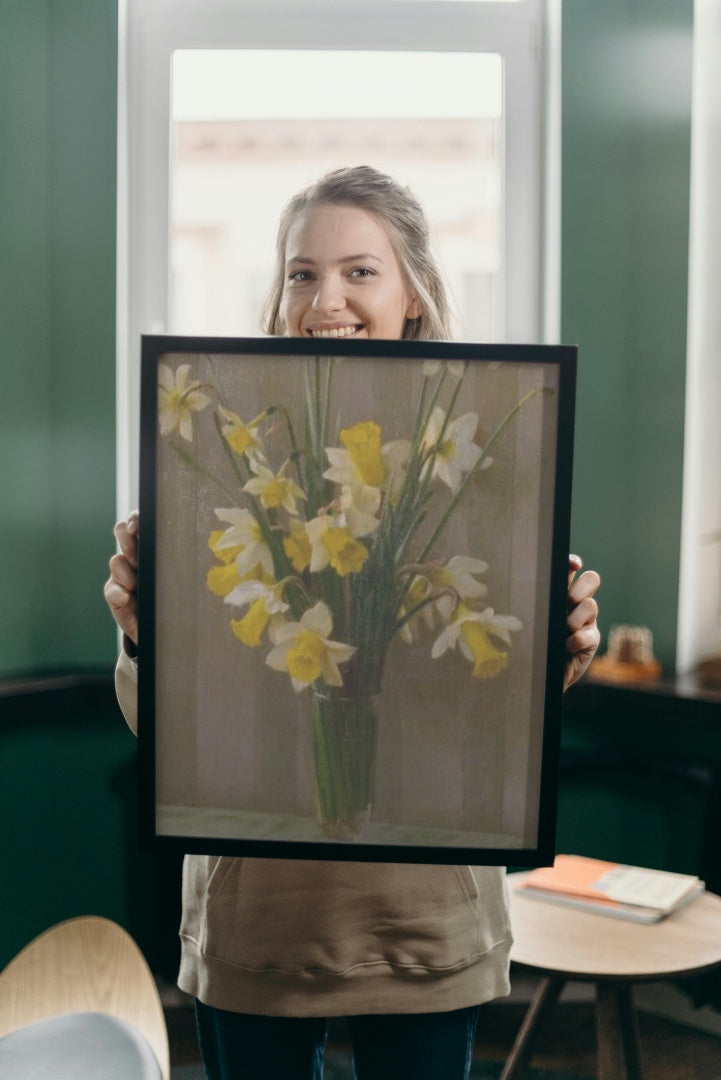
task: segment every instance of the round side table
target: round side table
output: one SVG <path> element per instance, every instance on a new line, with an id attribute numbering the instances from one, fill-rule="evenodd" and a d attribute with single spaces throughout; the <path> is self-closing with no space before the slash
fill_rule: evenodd
<path id="1" fill-rule="evenodd" d="M 501 1080 L 520 1080 L 530 1060 L 536 1034 L 567 981 L 594 982 L 596 990 L 596 1024 L 599 1080 L 643 1080 L 639 1053 L 637 1023 L 633 1008 L 632 987 L 634 983 L 690 976 L 721 966 L 721 898 L 707 891 L 658 923 L 644 924 L 591 913 L 524 896 L 517 886 L 526 874 L 508 874 L 511 921 L 514 939 L 510 960 L 542 976 L 501 1075 Z"/>

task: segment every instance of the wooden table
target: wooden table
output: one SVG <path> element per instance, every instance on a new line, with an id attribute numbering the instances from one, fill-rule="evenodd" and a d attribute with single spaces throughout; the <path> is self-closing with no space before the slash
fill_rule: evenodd
<path id="1" fill-rule="evenodd" d="M 515 888 L 525 874 L 508 874 L 514 944 L 510 959 L 542 976 L 503 1071 L 500 1080 L 520 1080 L 531 1058 L 536 1033 L 567 981 L 594 982 L 596 989 L 596 1020 L 599 1080 L 642 1080 L 636 1019 L 633 1008 L 632 984 L 693 975 L 721 966 L 721 898 L 708 891 L 656 924 L 642 924 L 578 910 L 526 897 Z"/>

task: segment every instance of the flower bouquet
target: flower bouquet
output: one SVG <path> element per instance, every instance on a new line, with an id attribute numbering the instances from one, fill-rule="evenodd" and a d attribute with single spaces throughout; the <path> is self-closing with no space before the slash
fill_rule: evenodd
<path id="1" fill-rule="evenodd" d="M 189 464 L 203 472 L 191 450 L 195 414 L 211 407 L 216 435 L 230 468 L 231 483 L 207 473 L 225 492 L 225 505 L 214 508 L 216 528 L 208 527 L 213 563 L 207 574 L 207 588 L 230 608 L 229 629 L 246 648 L 262 650 L 266 665 L 288 676 L 295 691 L 310 693 L 318 819 L 326 836 L 347 841 L 360 835 L 371 814 L 377 724 L 376 707 L 389 645 L 397 637 L 409 644 L 427 636 L 434 661 L 456 648 L 470 663 L 470 678 L 493 679 L 507 667 L 512 634 L 523 628 L 515 615 L 497 613 L 489 603 L 483 576 L 489 566 L 475 553 L 446 553 L 441 546 L 446 527 L 475 476 L 492 464 L 490 452 L 503 429 L 538 390 L 529 391 L 502 417 L 483 446 L 476 441 L 479 419 L 474 412 L 455 415 L 467 364 L 454 361 L 425 363 L 407 438 L 385 441 L 380 425 L 370 417 L 345 426 L 334 414 L 334 385 L 342 360 L 315 356 L 305 362 L 303 404 L 296 417 L 282 401 L 271 402 L 255 417 L 244 416 L 211 385 L 192 378 L 190 365 L 159 365 L 159 428 Z"/>

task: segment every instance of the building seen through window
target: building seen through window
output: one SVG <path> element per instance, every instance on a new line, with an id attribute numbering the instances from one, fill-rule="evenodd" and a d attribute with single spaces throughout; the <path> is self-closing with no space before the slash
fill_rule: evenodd
<path id="1" fill-rule="evenodd" d="M 247 73 L 248 52 L 224 52 L 219 75 L 217 53 L 211 68 L 218 96 L 196 94 L 202 53 L 181 54 L 174 63 L 169 304 L 171 333 L 253 335 L 260 332 L 259 316 L 271 278 L 276 225 L 282 208 L 292 194 L 327 171 L 347 165 L 370 164 L 409 185 L 421 199 L 431 223 L 435 250 L 446 272 L 457 319 L 457 336 L 469 340 L 498 340 L 502 334 L 503 176 L 502 63 L 497 55 L 394 54 L 392 63 L 378 61 L 383 54 L 336 54 L 264 54 L 264 72 L 280 91 L 263 102 L 262 111 L 233 86 L 233 70 Z M 429 91 L 435 76 L 447 81 L 449 59 L 461 77 L 448 87 L 430 116 L 423 113 L 427 94 L 414 94 L 410 109 L 407 87 L 419 69 Z M 464 92 L 471 84 L 477 91 L 472 101 Z M 365 90 L 369 78 L 377 85 L 372 95 Z M 311 94 L 308 81 L 321 89 Z"/>

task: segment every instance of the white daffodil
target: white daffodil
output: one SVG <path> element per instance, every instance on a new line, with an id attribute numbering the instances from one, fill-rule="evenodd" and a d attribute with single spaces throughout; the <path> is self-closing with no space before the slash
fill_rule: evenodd
<path id="1" fill-rule="evenodd" d="M 406 471 L 412 448 L 410 441 L 405 439 L 397 439 L 384 444 L 382 451 L 386 469 L 386 476 L 384 484 L 384 489 L 391 503 L 395 503 L 405 478 Z"/>
<path id="2" fill-rule="evenodd" d="M 427 378 L 435 376 L 445 366 L 449 373 L 458 379 L 462 378 L 465 372 L 466 365 L 465 361 L 457 361 L 449 360 L 447 361 L 437 360 L 424 361 L 422 369 L 423 376 Z"/>
<path id="3" fill-rule="evenodd" d="M 338 519 L 340 525 L 347 527 L 352 537 L 356 538 L 369 535 L 379 527 L 380 522 L 376 515 L 380 509 L 381 499 L 381 491 L 377 488 L 366 486 L 356 486 L 349 484 L 343 484 L 339 498 L 340 512 Z"/>
<path id="4" fill-rule="evenodd" d="M 274 566 L 271 552 L 264 539 L 260 525 L 248 509 L 216 509 L 215 513 L 219 520 L 228 523 L 231 527 L 226 529 L 216 543 L 215 548 L 219 552 L 226 548 L 237 547 L 241 549 L 235 559 L 236 568 L 241 575 L 249 572 L 259 565 L 273 579 L 275 575 Z"/>
<path id="5" fill-rule="evenodd" d="M 485 572 L 488 568 L 488 564 L 482 560 L 468 556 L 461 556 L 455 555 L 445 565 L 435 566 L 430 566 L 427 571 L 427 576 L 434 591 L 446 589 L 452 590 L 460 600 L 477 600 L 487 594 L 487 586 L 483 583 L 476 580 L 477 576 Z"/>
<path id="6" fill-rule="evenodd" d="M 250 456 L 249 463 L 256 476 L 244 485 L 243 490 L 259 497 L 261 504 L 267 509 L 283 508 L 293 515 L 298 515 L 297 499 L 305 500 L 306 496 L 300 487 L 289 477 L 283 474 L 288 463 L 286 462 L 277 474 L 256 458 Z"/>
<path id="7" fill-rule="evenodd" d="M 191 364 L 180 364 L 175 372 L 167 365 L 161 363 L 158 367 L 158 405 L 160 433 L 164 436 L 177 429 L 181 437 L 187 441 L 192 441 L 193 433 L 192 413 L 201 410 L 211 403 L 210 396 L 202 392 L 202 384 L 198 381 L 189 379 Z"/>
<path id="8" fill-rule="evenodd" d="M 295 691 L 300 691 L 321 677 L 327 685 L 342 686 L 343 682 L 338 665 L 349 660 L 356 651 L 355 647 L 331 640 L 332 616 L 327 606 L 321 601 L 304 613 L 300 621 L 273 628 L 270 632 L 274 647 L 266 658 L 266 663 L 275 670 L 288 672 Z"/>
<path id="9" fill-rule="evenodd" d="M 262 601 L 265 608 L 269 615 L 282 613 L 288 610 L 289 606 L 282 598 L 282 583 L 266 584 L 261 581 L 249 579 L 238 584 L 225 598 L 225 603 L 240 607 L 253 603 L 258 600 Z"/>
<path id="10" fill-rule="evenodd" d="M 456 608 L 453 621 L 444 629 L 434 643 L 431 654 L 435 660 L 457 644 L 465 657 L 474 664 L 472 676 L 483 679 L 493 677 L 506 668 L 508 661 L 508 650 L 498 648 L 496 640 L 511 646 L 511 633 L 522 629 L 522 623 L 515 616 L 495 614 L 491 607 L 476 613 L 461 602 Z"/>
<path id="11" fill-rule="evenodd" d="M 476 580 L 476 576 L 488 570 L 488 564 L 480 559 L 467 556 L 454 556 L 444 565 L 427 564 L 423 573 L 413 577 L 400 613 L 401 617 L 425 600 L 429 601 L 401 629 L 401 635 L 408 644 L 413 640 L 412 626 L 421 619 L 429 630 L 435 629 L 439 616 L 443 623 L 452 622 L 455 610 L 460 601 L 480 599 L 487 594 L 487 585 Z"/>
<path id="12" fill-rule="evenodd" d="M 473 440 L 478 424 L 478 416 L 474 413 L 468 413 L 456 419 L 446 422 L 446 415 L 442 408 L 435 406 L 427 423 L 422 444 L 424 452 L 433 452 L 432 461 L 432 476 L 436 476 L 450 488 L 454 493 L 458 491 L 464 474 L 471 470 L 477 463 L 483 451 Z"/>

